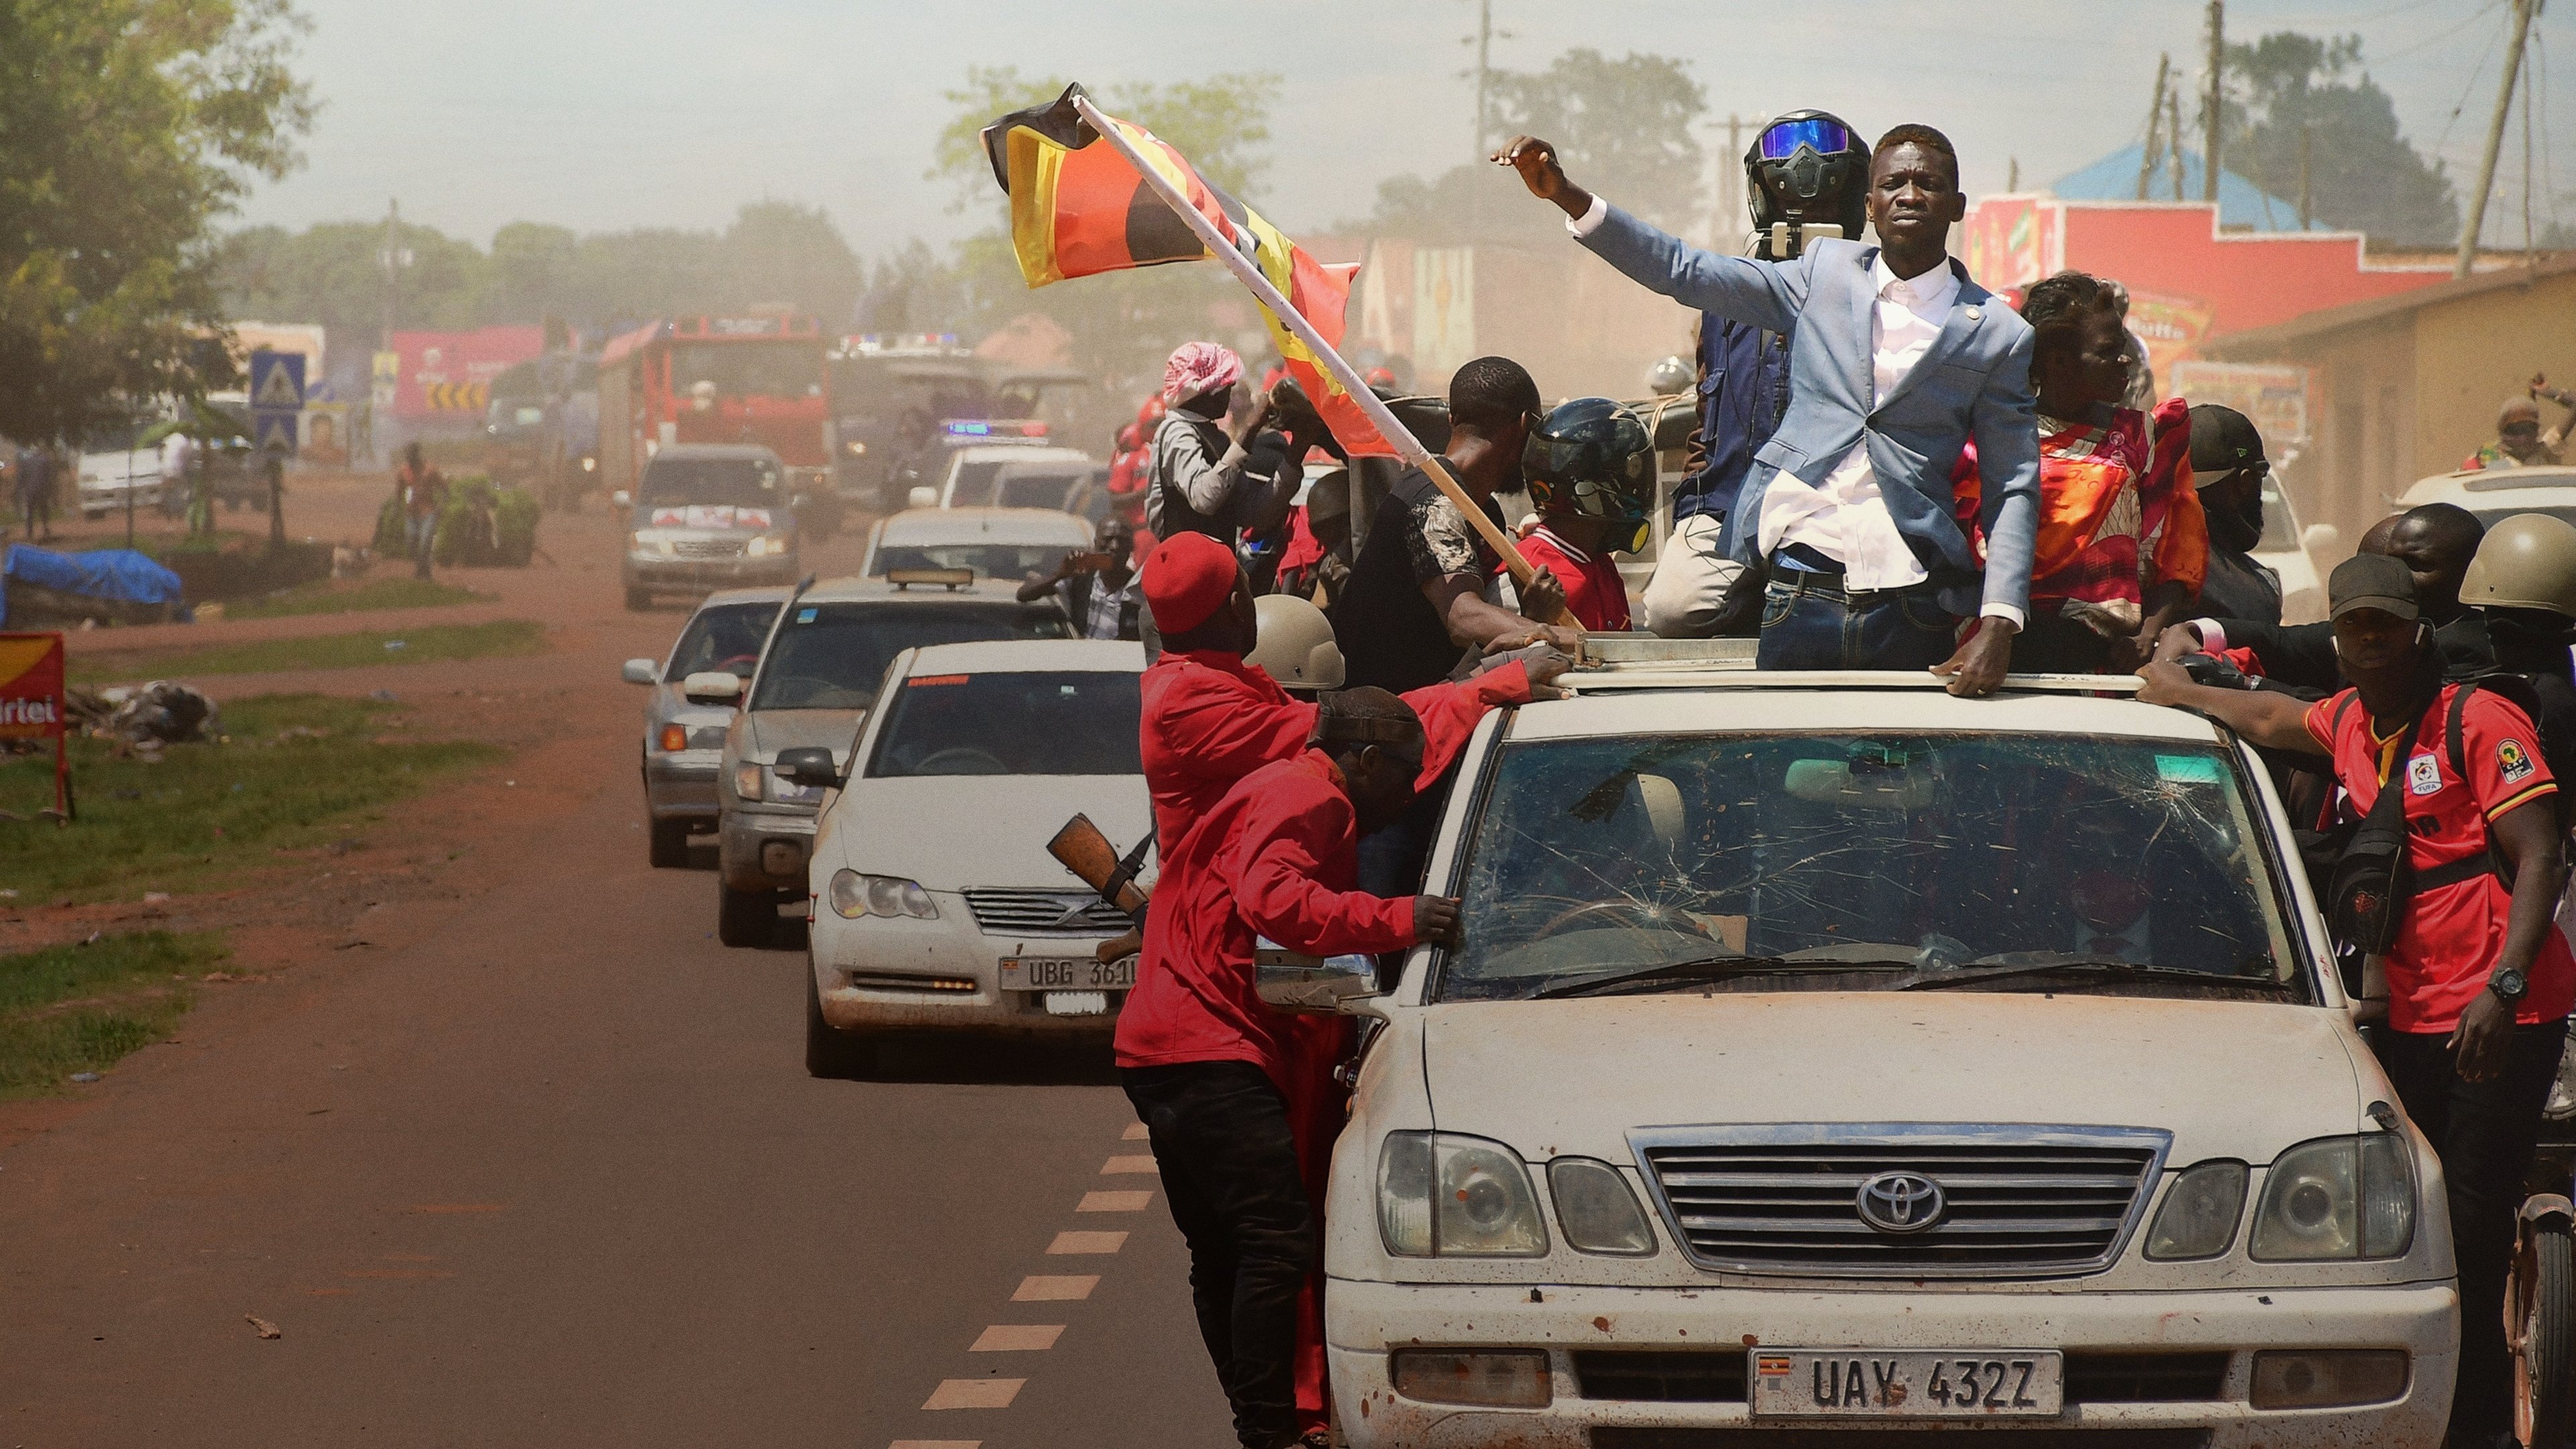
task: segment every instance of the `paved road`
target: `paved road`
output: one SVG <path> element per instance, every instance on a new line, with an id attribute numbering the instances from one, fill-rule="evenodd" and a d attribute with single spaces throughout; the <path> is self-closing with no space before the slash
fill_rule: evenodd
<path id="1" fill-rule="evenodd" d="M 532 833 L 510 881 L 463 905 L 432 940 L 283 985 L 284 1005 L 135 1057 L 88 1107 L 0 1154 L 0 1446 L 574 1445 L 951 1446 L 1212 1447 L 1230 1442 L 1222 1402 L 1191 1328 L 1180 1248 L 1119 1095 L 1101 1052 L 923 1051 L 896 1058 L 886 1082 L 813 1082 L 801 1071 L 802 953 L 728 951 L 713 941 L 713 874 L 647 869 L 631 772 L 631 724 L 602 725 L 595 788 Z M 609 630 L 560 665 L 612 678 L 622 639 Z M 277 1324 L 282 1338 L 261 1339 L 245 1315 Z"/>

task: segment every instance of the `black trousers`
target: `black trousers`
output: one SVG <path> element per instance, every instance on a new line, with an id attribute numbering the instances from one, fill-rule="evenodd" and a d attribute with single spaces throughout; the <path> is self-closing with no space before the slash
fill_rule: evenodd
<path id="1" fill-rule="evenodd" d="M 1283 1099 L 1265 1072 L 1251 1063 L 1225 1061 L 1122 1069 L 1122 1085 L 1146 1127 L 1171 1213 L 1189 1248 L 1192 1294 L 1200 1332 L 1232 1408 L 1237 1439 L 1247 1449 L 1281 1449 L 1298 1441 L 1293 1360 L 1300 1286 L 1320 1255 L 1316 1219 L 1305 1189 Z"/>
<path id="2" fill-rule="evenodd" d="M 2518 1210 L 2545 1102 L 2568 1038 L 2565 1020 L 2515 1027 L 2506 1065 L 2498 1076 L 2475 1084 L 2459 1078 L 2446 1033 L 2373 1032 L 2373 1047 L 2407 1113 L 2426 1134 L 2441 1160 L 2446 1182 L 2462 1314 L 2460 1359 L 2450 1430 L 2452 1442 L 2486 1442 L 2512 1425 L 2512 1367 L 2502 1325 L 2504 1294 Z"/>

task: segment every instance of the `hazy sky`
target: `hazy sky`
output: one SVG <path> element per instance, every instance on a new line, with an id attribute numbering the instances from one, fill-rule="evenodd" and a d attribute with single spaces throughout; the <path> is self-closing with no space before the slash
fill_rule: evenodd
<path id="1" fill-rule="evenodd" d="M 770 197 L 823 205 L 865 258 L 919 236 L 939 244 L 1000 214 L 998 191 L 955 214 L 948 186 L 924 179 L 933 139 L 950 112 L 940 94 L 977 62 L 1071 76 L 1094 86 L 1259 69 L 1282 77 L 1265 208 L 1292 232 L 1367 213 L 1381 177 L 1442 169 L 1465 157 L 1472 139 L 1471 33 L 1479 0 L 1269 0 L 1265 3 L 1041 0 L 445 0 L 435 5 L 299 0 L 313 24 L 300 63 L 323 107 L 300 172 L 255 194 L 244 220 L 285 224 L 380 216 L 393 196 L 408 217 L 486 244 L 498 225 L 526 218 L 597 231 L 642 225 L 721 226 L 742 201 Z M 2200 51 L 2203 6 L 2193 0 L 1914 0 L 1806 0 L 1758 5 L 1722 0 L 1494 0 L 1496 66 L 1534 70 L 1570 46 L 1687 57 L 1719 118 L 1818 105 L 1872 132 L 1900 120 L 1930 121 L 1954 137 L 1971 192 L 2001 189 L 2011 156 L 2034 186 L 2137 139 L 2160 50 L 2189 65 Z M 2505 0 L 2234 0 L 2228 26 L 2236 39 L 2282 28 L 2362 34 L 2373 75 L 2395 96 L 2405 133 L 2448 159 L 2464 190 L 2495 93 Z M 2543 45 L 2576 66 L 2576 6 L 2559 5 L 2538 23 Z M 2576 120 L 2570 79 L 2546 73 L 2538 120 Z M 2511 187 L 2511 242 L 2520 241 L 2519 121 L 2499 173 Z M 2557 190 L 2576 188 L 2576 135 L 2570 135 Z"/>

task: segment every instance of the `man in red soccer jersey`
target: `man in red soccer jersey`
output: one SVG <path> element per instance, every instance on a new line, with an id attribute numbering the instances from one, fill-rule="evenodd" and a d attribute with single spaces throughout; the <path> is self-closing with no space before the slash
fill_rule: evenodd
<path id="1" fill-rule="evenodd" d="M 2449 1442 L 2489 1444 L 2510 1424 L 2513 1386 L 2501 1315 L 2515 1211 L 2576 995 L 2576 960 L 2551 920 L 2564 882 L 2559 801 L 2532 720 L 2498 692 L 2443 681 L 2411 572 L 2399 558 L 2362 554 L 2336 567 L 2328 583 L 2337 651 L 2351 687 L 2311 705 L 2284 694 L 2195 686 L 2178 663 L 2148 664 L 2138 699 L 2198 709 L 2260 746 L 2328 757 L 2351 819 L 2365 815 L 2384 789 L 2402 789 L 2413 887 L 2394 943 L 2384 956 L 2390 1019 L 2373 1044 L 2406 1109 L 2440 1154 L 2446 1179 L 2461 1304 L 2462 1343 Z"/>

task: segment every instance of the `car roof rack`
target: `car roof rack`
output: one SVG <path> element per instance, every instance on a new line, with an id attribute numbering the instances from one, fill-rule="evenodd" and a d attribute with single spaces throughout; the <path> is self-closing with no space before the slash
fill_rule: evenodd
<path id="1" fill-rule="evenodd" d="M 1584 664 L 1558 679 L 1559 686 L 1578 694 L 1653 688 L 1944 689 L 1946 681 L 1925 671 L 1815 670 L 1757 670 L 1754 639 L 1664 639 L 1642 634 L 1587 634 Z M 2132 695 L 2142 682 L 2134 675 L 2009 673 L 2000 688 L 2007 691 Z"/>

